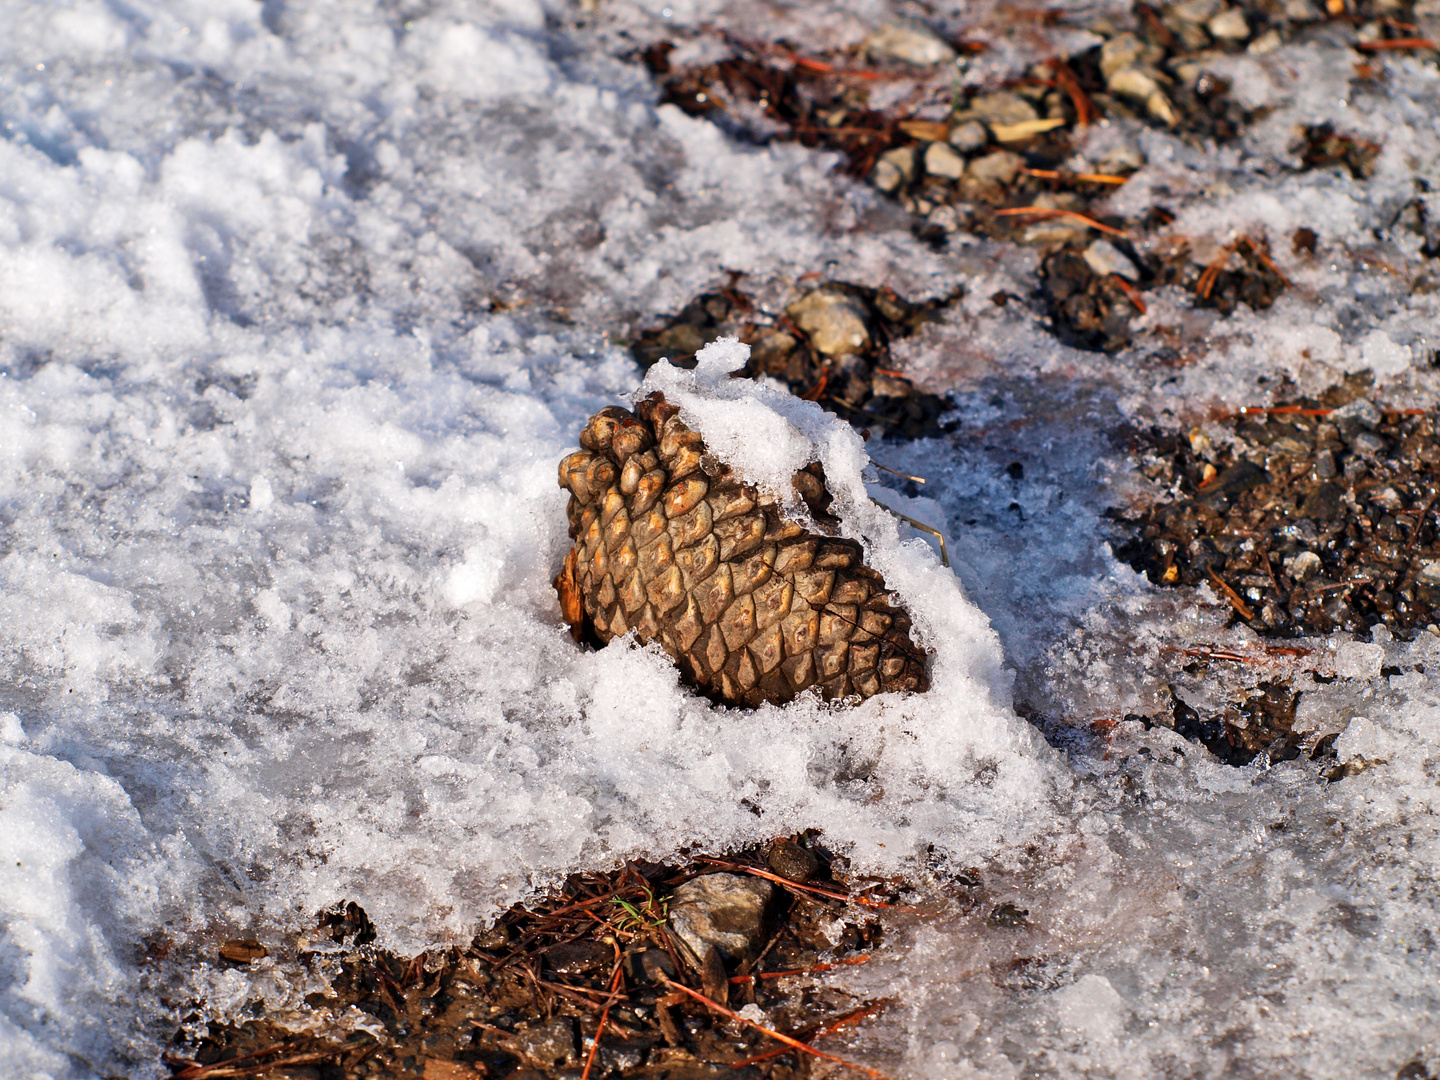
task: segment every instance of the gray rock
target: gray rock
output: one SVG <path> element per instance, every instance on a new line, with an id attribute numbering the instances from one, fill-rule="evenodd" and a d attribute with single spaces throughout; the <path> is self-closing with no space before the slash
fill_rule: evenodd
<path id="1" fill-rule="evenodd" d="M 1107 86 L 1111 92 L 1143 103 L 1153 94 L 1159 90 L 1159 85 L 1155 79 L 1137 67 L 1125 66 L 1112 71 L 1107 78 Z"/>
<path id="2" fill-rule="evenodd" d="M 954 49 L 925 24 L 913 19 L 900 19 L 876 30 L 867 37 L 863 45 L 864 51 L 873 57 L 894 60 L 920 67 L 933 67 L 953 61 L 957 57 Z"/>
<path id="3" fill-rule="evenodd" d="M 1131 281 L 1139 280 L 1139 272 L 1133 263 L 1109 241 L 1102 238 L 1093 241 L 1084 252 L 1084 260 L 1096 274 L 1102 276 L 1116 274 Z"/>
<path id="4" fill-rule="evenodd" d="M 871 342 L 865 309 L 859 300 L 842 289 L 827 285 L 809 292 L 787 307 L 786 313 L 807 336 L 815 349 L 826 356 L 848 355 L 863 351 Z"/>
<path id="5" fill-rule="evenodd" d="M 548 1021 L 515 1034 L 515 1048 L 535 1066 L 542 1069 L 553 1069 L 573 1063 L 577 1059 L 578 1053 L 574 1021 L 566 1017 L 556 1017 Z"/>
<path id="6" fill-rule="evenodd" d="M 1278 30 L 1271 28 L 1251 42 L 1247 49 L 1247 53 L 1253 55 L 1267 55 L 1279 49 L 1284 42 Z"/>
<path id="7" fill-rule="evenodd" d="M 1123 33 L 1105 42 L 1101 50 L 1100 66 L 1102 75 L 1108 81 L 1114 72 L 1144 61 L 1147 57 L 1147 47 L 1133 33 Z"/>
<path id="8" fill-rule="evenodd" d="M 1298 583 L 1302 583 L 1312 578 L 1320 571 L 1322 564 L 1320 557 L 1312 551 L 1302 551 L 1284 560 L 1285 570 Z"/>
<path id="9" fill-rule="evenodd" d="M 1168 10 L 1167 15 L 1186 22 L 1197 24 L 1205 24 L 1223 8 L 1222 0 L 1185 0 L 1185 2 L 1177 4 Z"/>
<path id="10" fill-rule="evenodd" d="M 870 183 L 876 188 L 886 194 L 894 194 L 905 182 L 905 177 L 901 169 L 895 163 L 881 159 L 877 161 L 869 176 Z"/>
<path id="11" fill-rule="evenodd" d="M 1333 423 L 1343 427 L 1342 421 L 1352 420 L 1366 428 L 1373 428 L 1380 424 L 1382 418 L 1378 409 L 1368 398 L 1358 398 L 1331 412 L 1329 419 Z"/>
<path id="12" fill-rule="evenodd" d="M 913 146 L 893 148 L 881 155 L 872 171 L 870 178 L 872 184 L 882 191 L 892 193 L 913 180 L 916 170 L 916 154 Z"/>
<path id="13" fill-rule="evenodd" d="M 963 175 L 966 163 L 964 157 L 949 144 L 942 142 L 934 142 L 926 149 L 924 157 L 925 172 L 930 175 L 958 179 Z"/>
<path id="14" fill-rule="evenodd" d="M 1025 163 L 1025 159 L 1013 151 L 997 150 L 970 161 L 966 169 L 966 179 L 985 185 L 995 184 L 1003 186 L 1012 183 Z"/>
<path id="15" fill-rule="evenodd" d="M 972 100 L 968 109 L 961 115 L 967 118 L 977 118 L 992 124 L 1011 126 L 1036 120 L 1040 117 L 1032 104 L 1016 93 L 1006 92 L 998 92 L 977 97 Z"/>
<path id="16" fill-rule="evenodd" d="M 1205 28 L 1196 23 L 1173 20 L 1173 29 L 1179 39 L 1182 46 L 1187 52 L 1194 52 L 1205 48 L 1210 45 L 1211 39 Z"/>
<path id="17" fill-rule="evenodd" d="M 698 968 L 709 947 L 713 947 L 732 962 L 752 958 L 759 954 L 765 913 L 775 890 L 765 880 L 745 875 L 716 873 L 700 876 L 678 887 L 672 894 L 670 908 L 670 929 L 689 949 Z"/>
<path id="18" fill-rule="evenodd" d="M 774 873 L 791 881 L 802 883 L 808 881 L 818 872 L 820 864 L 818 859 L 814 854 L 795 842 L 783 840 L 775 843 L 770 850 L 767 859 L 768 865 Z M 895 396 L 907 396 L 908 386 L 904 392 Z M 877 375 L 875 379 L 889 378 Z"/>
<path id="19" fill-rule="evenodd" d="M 977 120 L 969 120 L 957 124 L 950 132 L 948 142 L 959 151 L 967 154 L 983 148 L 989 140 L 989 133 L 987 127 Z"/>
<path id="20" fill-rule="evenodd" d="M 1243 12 L 1239 8 L 1231 7 L 1220 12 L 1207 23 L 1208 30 L 1216 39 L 1237 41 L 1249 38 L 1250 28 Z"/>

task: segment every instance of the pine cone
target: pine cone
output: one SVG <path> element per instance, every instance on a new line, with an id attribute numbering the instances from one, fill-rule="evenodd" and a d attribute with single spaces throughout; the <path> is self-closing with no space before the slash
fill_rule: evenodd
<path id="1" fill-rule="evenodd" d="M 776 498 L 740 481 L 729 467 L 709 456 L 700 435 L 680 421 L 678 408 L 655 392 L 631 411 L 608 407 L 590 419 L 580 437 L 581 449 L 560 462 L 559 483 L 572 493 L 567 508 L 574 545 L 555 583 L 565 617 L 578 639 L 591 635 L 602 644 L 633 629 L 641 643 L 659 641 L 691 683 L 719 702 L 752 706 L 786 702 L 813 685 L 826 699 L 928 688 L 924 654 L 909 638 L 910 618 L 904 609 L 892 603 L 880 574 L 864 565 L 862 548 L 854 541 L 811 531 L 784 517 Z M 818 463 L 795 474 L 794 486 L 820 528 L 837 523 Z"/>

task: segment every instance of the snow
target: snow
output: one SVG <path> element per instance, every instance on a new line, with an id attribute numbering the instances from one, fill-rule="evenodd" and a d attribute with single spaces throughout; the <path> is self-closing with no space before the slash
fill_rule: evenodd
<path id="1" fill-rule="evenodd" d="M 1143 351 L 1105 359 L 1058 347 L 1022 304 L 992 305 L 996 290 L 1026 295 L 1034 255 L 976 240 L 937 253 L 913 240 L 897 210 L 830 172 L 834 160 L 796 146 L 749 147 L 665 106 L 627 49 L 710 21 L 853 42 L 902 11 L 877 1 L 759 12 L 742 2 L 607 4 L 588 23 L 561 0 L 258 3 L 253 0 L 8 1 L 0 50 L 0 982 L 0 1073 L 22 1077 L 154 1076 L 180 1002 L 203 994 L 211 1009 L 302 994 L 262 963 L 250 974 L 141 959 L 168 940 L 176 958 L 205 954 L 227 937 L 297 928 L 339 898 L 359 901 L 395 949 L 463 939 L 500 907 L 577 869 L 819 828 L 861 867 L 945 882 L 967 867 L 1032 911 L 1032 929 L 999 933 L 960 911 L 897 930 L 898 955 L 843 977 L 862 991 L 901 995 L 905 1006 L 858 1037 L 901 1076 L 1055 1075 L 1386 1075 L 1435 1049 L 1440 700 L 1431 685 L 1440 639 L 1317 642 L 1336 680 L 1307 686 L 1300 712 L 1356 771 L 1333 785 L 1298 767 L 1234 770 L 1164 730 L 1121 719 L 1169 699 L 1156 658 L 1179 646 L 1258 650 L 1212 598 L 1157 594 L 1108 553 L 1101 512 L 1130 481 L 1104 432 L 1120 423 L 1202 422 L 1215 406 L 1257 404 L 1286 374 L 1306 388 L 1369 365 L 1391 401 L 1433 401 L 1437 293 L 1412 286 L 1420 238 L 1387 229 L 1419 178 L 1439 184 L 1434 65 L 1386 57 L 1387 85 L 1356 91 L 1332 47 L 1306 42 L 1232 63 L 1239 93 L 1281 105 L 1239 148 L 1206 154 L 1152 130 L 1113 124 L 1095 135 L 1095 155 L 1120 131 L 1150 162 L 1113 200 L 1167 200 L 1180 232 L 1218 244 L 1258 229 L 1295 287 L 1273 309 L 1217 321 L 1159 293 L 1148 318 L 1204 344 L 1161 379 Z M 549 581 L 569 541 L 554 469 L 593 410 L 660 386 L 758 482 L 778 485 L 797 461 L 822 460 L 839 489 L 847 528 L 908 603 L 936 663 L 927 695 L 728 712 L 686 693 L 666 657 L 624 641 L 583 653 L 567 638 Z M 657 365 L 647 385 L 616 339 L 635 318 L 673 310 L 732 270 L 756 288 L 819 270 L 915 295 L 970 290 L 945 319 L 895 350 L 914 371 L 956 394 L 968 438 L 868 447 L 878 461 L 931 481 L 912 499 L 865 471 L 867 447 L 812 406 L 724 378 L 733 344 L 692 375 Z M 1375 178 L 1281 171 L 1294 124 L 1326 118 L 1385 146 Z M 1012 706 L 1071 722 L 1118 721 L 1110 746 L 1053 750 Z M 959 579 L 938 567 L 928 543 L 868 502 L 868 494 L 947 531 Z M 981 81 L 1048 47 L 1037 31 L 975 60 L 965 78 Z M 1200 674 L 1174 686 L 1196 703 L 1220 690 Z M 1314 260 L 1290 248 L 1298 226 L 1320 235 Z"/>

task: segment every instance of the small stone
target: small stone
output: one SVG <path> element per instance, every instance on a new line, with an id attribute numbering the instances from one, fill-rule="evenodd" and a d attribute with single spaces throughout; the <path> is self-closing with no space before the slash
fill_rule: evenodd
<path id="1" fill-rule="evenodd" d="M 601 943 L 582 939 L 577 941 L 558 944 L 545 949 L 542 953 L 546 966 L 555 973 L 567 975 L 583 974 L 605 968 L 612 958 L 612 951 Z"/>
<path id="2" fill-rule="evenodd" d="M 989 132 L 984 124 L 976 120 L 967 120 L 956 125 L 949 134 L 948 142 L 960 152 L 968 154 L 983 148 L 989 140 Z"/>
<path id="3" fill-rule="evenodd" d="M 1250 36 L 1250 29 L 1244 14 L 1239 8 L 1230 7 L 1216 15 L 1206 24 L 1209 31 L 1216 39 L 1237 41 L 1244 40 Z"/>
<path id="4" fill-rule="evenodd" d="M 638 982 L 656 983 L 666 979 L 677 979 L 678 975 L 671 957 L 664 949 L 654 948 L 647 948 L 626 955 L 627 972 L 630 978 Z"/>
<path id="5" fill-rule="evenodd" d="M 1204 27 L 1196 23 L 1173 20 L 1173 27 L 1180 40 L 1181 48 L 1186 52 L 1196 52 L 1207 48 L 1211 43 L 1211 39 Z"/>
<path id="6" fill-rule="evenodd" d="M 925 170 L 927 174 L 953 179 L 958 179 L 963 175 L 966 163 L 964 157 L 949 144 L 942 142 L 934 142 L 927 148 L 924 157 Z"/>
<path id="7" fill-rule="evenodd" d="M 1285 0 L 1284 9 L 1285 18 L 1292 22 L 1303 23 L 1320 21 L 1324 16 L 1318 7 L 1309 0 Z"/>
<path id="8" fill-rule="evenodd" d="M 914 179 L 917 171 L 916 150 L 913 145 L 894 148 L 881 155 L 879 159 L 879 163 L 889 163 L 898 170 L 903 182 L 907 183 Z"/>
<path id="9" fill-rule="evenodd" d="M 566 1017 L 555 1017 L 549 1021 L 516 1033 L 514 1040 L 515 1047 L 532 1065 L 543 1070 L 560 1068 L 576 1060 L 578 1056 L 575 1027 L 573 1019 Z"/>
<path id="10" fill-rule="evenodd" d="M 966 169 L 966 177 L 980 184 L 1006 186 L 1012 183 L 1025 163 L 1025 159 L 1013 151 L 997 150 L 984 156 L 970 161 Z"/>
<path id="11" fill-rule="evenodd" d="M 1283 43 L 1280 33 L 1273 27 L 1251 42 L 1247 49 L 1247 53 L 1254 55 L 1266 55 L 1279 49 Z"/>
<path id="12" fill-rule="evenodd" d="M 1109 241 L 1102 238 L 1094 241 L 1084 251 L 1084 260 L 1096 274 L 1102 276 L 1116 274 L 1131 281 L 1139 280 L 1139 272 L 1133 263 Z"/>
<path id="13" fill-rule="evenodd" d="M 1374 457 L 1384 454 L 1388 449 L 1388 442 L 1379 436 L 1369 432 L 1362 431 L 1355 436 L 1351 442 L 1352 449 L 1358 454 L 1368 457 Z"/>
<path id="14" fill-rule="evenodd" d="M 736 962 L 756 956 L 760 949 L 764 917 L 775 890 L 768 882 L 752 876 L 726 873 L 714 873 L 700 876 L 677 887 L 672 894 L 670 908 L 670 928 L 692 953 L 697 968 L 702 961 L 707 949 L 713 946 L 729 959 Z"/>
<path id="15" fill-rule="evenodd" d="M 1187 0 L 1170 8 L 1167 14 L 1177 19 L 1192 23 L 1202 24 L 1206 23 L 1220 12 L 1223 5 L 1221 0 Z"/>
<path id="16" fill-rule="evenodd" d="M 1039 114 L 1031 104 L 1018 94 L 1009 92 L 998 92 L 977 97 L 971 101 L 969 109 L 962 115 L 966 118 L 978 118 L 993 125 L 1012 126 L 1039 119 Z"/>
<path id="17" fill-rule="evenodd" d="M 1107 86 L 1112 92 L 1144 103 L 1153 94 L 1160 89 L 1154 78 L 1137 68 L 1130 66 L 1115 69 L 1107 78 Z"/>
<path id="18" fill-rule="evenodd" d="M 926 223 L 929 228 L 947 233 L 958 232 L 964 224 L 960 211 L 953 205 L 947 203 L 934 208 L 927 217 Z"/>
<path id="19" fill-rule="evenodd" d="M 811 291 L 787 307 L 785 312 L 808 337 L 812 346 L 825 357 L 858 353 L 867 348 L 871 341 L 864 305 L 847 291 L 826 285 Z"/>
<path id="20" fill-rule="evenodd" d="M 791 881 L 802 883 L 809 881 L 818 872 L 820 864 L 815 855 L 800 845 L 792 841 L 783 840 L 775 843 L 770 850 L 767 861 L 770 868 L 774 873 Z"/>
<path id="21" fill-rule="evenodd" d="M 863 45 L 864 51 L 874 58 L 895 60 L 919 67 L 934 67 L 953 61 L 956 57 L 955 50 L 924 23 L 913 19 L 900 19 L 876 30 L 867 37 Z"/>
<path id="22" fill-rule="evenodd" d="M 1027 226 L 1022 233 L 1020 239 L 1023 244 L 1039 246 L 1066 245 L 1075 242 L 1083 241 L 1088 233 L 1087 227 L 1080 223 L 1062 218 L 1055 218 L 1035 222 Z"/>
<path id="23" fill-rule="evenodd" d="M 1102 76 L 1108 81 L 1112 74 L 1120 69 L 1130 67 L 1145 60 L 1147 55 L 1147 47 L 1133 34 L 1125 33 L 1106 41 L 1101 50 L 1100 67 Z"/>
<path id="24" fill-rule="evenodd" d="M 905 182 L 904 172 L 893 162 L 882 157 L 876 163 L 869 176 L 870 183 L 876 188 L 886 194 L 894 194 Z"/>
<path id="25" fill-rule="evenodd" d="M 1170 127 L 1174 127 L 1179 121 L 1179 117 L 1169 99 L 1162 90 L 1156 89 L 1145 101 L 1146 110 L 1151 116 Z"/>
<path id="26" fill-rule="evenodd" d="M 1320 557 L 1316 553 L 1309 551 L 1302 551 L 1284 560 L 1284 566 L 1291 579 L 1298 583 L 1303 583 L 1311 579 L 1320 571 L 1322 564 Z"/>

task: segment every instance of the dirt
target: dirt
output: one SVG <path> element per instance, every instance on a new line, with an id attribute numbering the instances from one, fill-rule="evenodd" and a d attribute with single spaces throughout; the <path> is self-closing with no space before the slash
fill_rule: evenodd
<path id="1" fill-rule="evenodd" d="M 858 1026 L 894 1004 L 887 1000 L 859 1000 L 824 984 L 823 972 L 867 962 L 885 944 L 880 916 L 906 895 L 904 883 L 847 876 L 845 860 L 831 855 L 814 836 L 796 836 L 720 859 L 696 857 L 684 865 L 633 863 L 614 871 L 573 875 L 561 889 L 508 911 L 467 946 L 403 957 L 375 946 L 376 931 L 358 905 L 342 903 L 318 915 L 315 926 L 268 950 L 293 986 L 321 979 L 326 989 L 309 994 L 299 1010 L 273 1011 L 254 1001 L 245 1015 L 186 1019 L 164 1061 L 177 1079 L 208 1080 L 236 1076 L 331 1080 L 381 1076 L 409 1080 L 568 1077 L 692 1080 L 720 1076 L 785 1079 L 810 1075 L 803 1053 L 718 1011 L 720 1005 L 736 1013 L 752 1003 L 763 1010 L 763 1025 L 827 1053 L 824 1036 Z M 669 904 L 679 885 L 713 872 L 772 882 L 773 894 L 751 957 L 725 957 L 714 947 L 700 960 L 675 931 Z M 264 958 L 265 947 L 249 941 L 225 944 L 218 960 L 241 967 Z"/>

